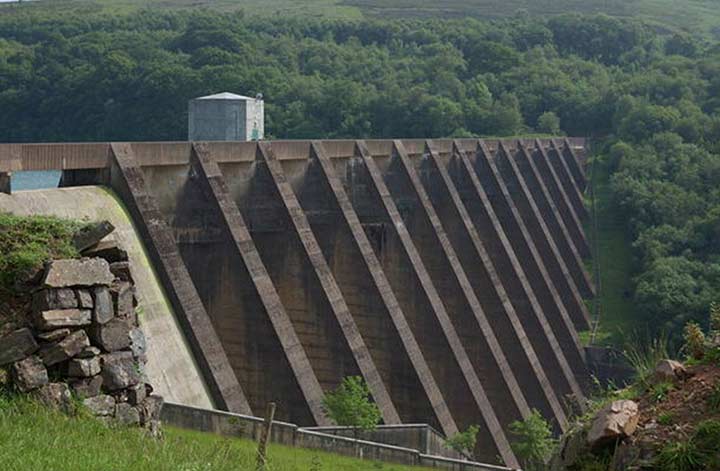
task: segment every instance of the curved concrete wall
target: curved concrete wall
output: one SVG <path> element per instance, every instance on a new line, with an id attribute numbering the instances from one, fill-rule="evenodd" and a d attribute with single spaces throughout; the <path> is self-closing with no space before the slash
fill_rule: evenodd
<path id="1" fill-rule="evenodd" d="M 148 341 L 148 356 L 147 373 L 152 384 L 157 388 L 157 392 L 172 402 L 206 408 L 214 405 L 171 307 L 151 265 L 142 243 L 126 210 L 111 190 L 99 187 L 78 187 L 44 190 L 23 191 L 10 195 L 0 194 L 0 212 L 7 212 L 19 215 L 48 215 L 79 220 L 109 220 L 117 229 L 106 239 L 115 241 L 128 252 L 140 307 L 139 319 Z"/>

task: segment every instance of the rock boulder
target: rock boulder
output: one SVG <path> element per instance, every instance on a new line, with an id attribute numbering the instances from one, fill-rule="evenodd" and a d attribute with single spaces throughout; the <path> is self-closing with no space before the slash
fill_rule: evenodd
<path id="1" fill-rule="evenodd" d="M 59 289 L 46 289 L 33 294 L 32 305 L 33 312 L 37 312 L 60 309 L 70 309 L 78 307 L 76 295 L 72 289 L 64 288 Z"/>
<path id="2" fill-rule="evenodd" d="M 127 261 L 128 259 L 128 255 L 126 251 L 118 246 L 116 242 L 112 241 L 101 241 L 95 246 L 94 246 L 82 252 L 84 256 L 94 258 L 102 258 L 111 263 Z"/>
<path id="3" fill-rule="evenodd" d="M 38 346 L 30 330 L 26 328 L 16 330 L 1 338 L 0 339 L 0 366 L 23 359 L 37 350 Z"/>
<path id="4" fill-rule="evenodd" d="M 587 442 L 591 448 L 600 448 L 606 445 L 626 438 L 634 433 L 637 428 L 639 420 L 639 411 L 637 402 L 626 400 L 619 400 L 609 404 L 598 412 L 593 421 L 587 436 Z"/>
<path id="5" fill-rule="evenodd" d="M 100 222 L 86 225 L 77 231 L 73 236 L 73 244 L 77 250 L 81 252 L 96 245 L 105 237 L 114 231 L 115 227 L 108 221 L 102 221 Z"/>
<path id="6" fill-rule="evenodd" d="M 102 356 L 101 374 L 103 378 L 103 387 L 109 391 L 115 391 L 128 388 L 139 383 L 141 379 L 140 369 L 134 359 L 131 352 L 117 352 Z"/>
<path id="7" fill-rule="evenodd" d="M 47 331 L 62 328 L 70 327 L 70 328 L 90 325 L 91 321 L 91 311 L 84 309 L 62 309 L 58 310 L 43 311 L 36 314 L 34 319 L 36 327 L 40 330 Z"/>
<path id="8" fill-rule="evenodd" d="M 93 325 L 90 330 L 93 343 L 97 345 L 107 352 L 113 352 L 122 350 L 130 347 L 131 339 L 130 335 L 131 329 L 127 322 L 119 318 L 115 318 L 105 324 L 101 324 Z"/>
<path id="9" fill-rule="evenodd" d="M 110 271 L 108 262 L 103 259 L 97 258 L 91 259 L 77 259 L 57 260 L 50 262 L 47 266 L 45 276 L 43 283 L 45 287 L 52 288 L 83 287 L 89 287 L 97 285 L 109 285 L 114 281 L 114 276 Z"/>
<path id="10" fill-rule="evenodd" d="M 655 380 L 659 382 L 668 381 L 673 382 L 677 380 L 685 380 L 688 376 L 688 372 L 682 363 L 672 360 L 666 359 L 661 361 L 655 366 L 654 375 Z"/>
<path id="11" fill-rule="evenodd" d="M 39 357 L 33 355 L 23 360 L 14 363 L 12 370 L 14 383 L 19 390 L 24 393 L 37 389 L 49 383 L 47 370 Z"/>
<path id="12" fill-rule="evenodd" d="M 116 401 L 112 396 L 104 395 L 98 395 L 98 396 L 87 398 L 83 400 L 83 404 L 96 416 L 111 416 L 114 414 L 116 406 Z"/>
<path id="13" fill-rule="evenodd" d="M 39 354 L 46 366 L 50 366 L 69 359 L 80 353 L 84 348 L 90 346 L 90 342 L 88 336 L 84 331 L 80 330 L 72 333 L 59 342 L 44 349 Z"/>
<path id="14" fill-rule="evenodd" d="M 61 410 L 67 413 L 70 413 L 74 411 L 74 407 L 70 390 L 67 384 L 63 383 L 49 383 L 33 392 L 34 396 L 41 402 L 49 407 Z"/>
<path id="15" fill-rule="evenodd" d="M 85 358 L 81 359 L 77 358 L 72 359 L 68 362 L 67 371 L 68 376 L 73 377 L 91 377 L 100 373 L 100 358 L 96 356 L 97 357 Z"/>

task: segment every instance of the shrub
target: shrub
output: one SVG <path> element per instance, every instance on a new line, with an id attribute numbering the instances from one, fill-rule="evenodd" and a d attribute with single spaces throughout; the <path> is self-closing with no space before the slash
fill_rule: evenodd
<path id="1" fill-rule="evenodd" d="M 370 390 L 362 378 L 357 376 L 345 377 L 336 390 L 325 395 L 323 402 L 324 409 L 330 419 L 337 425 L 354 427 L 356 436 L 358 429 L 365 430 L 373 430 L 380 421 L 381 417 L 378 407 L 370 398 Z"/>
<path id="2" fill-rule="evenodd" d="M 511 447 L 519 459 L 523 462 L 524 468 L 529 471 L 542 469 L 551 455 L 555 445 L 555 441 L 552 437 L 552 430 L 549 424 L 537 410 L 533 410 L 529 416 L 523 421 L 515 421 L 509 425 L 509 432 L 516 437 L 512 442 Z"/>
<path id="3" fill-rule="evenodd" d="M 709 396 L 707 400 L 707 404 L 710 411 L 715 412 L 720 411 L 720 382 L 714 386 L 714 387 Z"/>
<path id="4" fill-rule="evenodd" d="M 667 334 L 663 332 L 659 337 L 650 338 L 635 331 L 625 342 L 626 346 L 623 352 L 625 357 L 635 373 L 635 379 L 641 386 L 646 387 L 649 380 L 653 374 L 658 361 L 669 358 L 669 340 Z"/>
<path id="5" fill-rule="evenodd" d="M 692 439 L 696 447 L 705 457 L 705 465 L 706 469 L 720 469 L 720 451 L 718 451 L 718 445 L 720 442 L 720 420 L 707 420 L 699 423 Z"/>
<path id="6" fill-rule="evenodd" d="M 447 447 L 460 453 L 465 453 L 473 457 L 473 454 L 477 439 L 477 435 L 480 429 L 478 425 L 470 425 L 466 431 L 457 433 L 451 437 L 447 439 L 445 443 Z"/>
<path id="7" fill-rule="evenodd" d="M 689 440 L 684 442 L 676 442 L 668 444 L 662 449 L 657 458 L 657 464 L 659 470 L 666 471 L 698 471 L 706 469 L 704 465 L 706 456 L 699 450 L 694 441 Z"/>
<path id="8" fill-rule="evenodd" d="M 705 336 L 702 330 L 698 324 L 691 321 L 686 324 L 683 332 L 684 348 L 687 354 L 693 359 L 700 360 L 704 356 L 705 350 Z"/>
<path id="9" fill-rule="evenodd" d="M 561 130 L 560 123 L 560 118 L 553 111 L 548 111 L 540 115 L 537 121 L 537 131 L 541 133 L 556 135 L 560 134 Z"/>
<path id="10" fill-rule="evenodd" d="M 651 393 L 650 395 L 654 403 L 655 402 L 661 402 L 665 400 L 670 391 L 674 389 L 673 383 L 669 382 L 661 382 L 652 386 L 650 391 Z"/>
<path id="11" fill-rule="evenodd" d="M 661 425 L 667 426 L 672 424 L 674 419 L 674 415 L 670 412 L 666 412 L 659 415 L 657 419 L 657 423 Z"/>
<path id="12" fill-rule="evenodd" d="M 710 306 L 710 328 L 712 333 L 716 334 L 720 334 L 720 304 L 716 302 L 712 302 Z"/>

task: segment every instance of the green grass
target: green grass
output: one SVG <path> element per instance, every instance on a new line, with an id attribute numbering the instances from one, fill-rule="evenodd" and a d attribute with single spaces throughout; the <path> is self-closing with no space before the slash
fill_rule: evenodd
<path id="1" fill-rule="evenodd" d="M 41 216 L 24 217 L 0 213 L 0 291 L 7 289 L 19 278 L 26 276 L 40 268 L 44 262 L 54 258 L 72 258 L 78 255 L 71 242 L 73 232 L 79 228 L 81 224 L 77 222 L 64 220 L 58 218 Z"/>
<path id="2" fill-rule="evenodd" d="M 69 417 L 24 399 L 0 395 L 0 468 L 9 471 L 33 471 L 37 470 L 68 471 L 144 471 L 255 470 L 256 444 L 252 441 L 221 437 L 216 435 L 165 427 L 165 439 L 161 442 L 150 439 L 140 429 L 109 427 L 88 416 Z M 337 455 L 270 444 L 268 449 L 269 457 L 269 471 L 350 471 L 373 470 L 398 471 L 423 470 L 421 468 L 352 459 Z"/>
<path id="3" fill-rule="evenodd" d="M 244 10 L 248 15 L 344 18 L 358 18 L 364 16 L 387 18 L 457 18 L 461 17 L 496 18 L 511 16 L 524 9 L 531 15 L 553 15 L 571 12 L 586 13 L 602 13 L 622 17 L 636 17 L 661 26 L 681 29 L 692 32 L 707 32 L 720 29 L 720 0 L 714 0 L 390 0 L 38 0 L 26 3 L 22 8 L 57 8 L 66 11 L 76 7 L 78 12 L 101 11 L 112 13 L 128 13 L 142 8 L 161 9 L 211 8 L 222 11 L 233 11 Z M 14 8 L 18 5 L 0 5 L 0 8 Z"/>
<path id="4" fill-rule="evenodd" d="M 591 222 L 592 218 L 588 218 L 585 230 L 590 242 L 597 251 L 598 257 L 593 263 L 599 263 L 600 287 L 600 294 L 592 303 L 599 303 L 599 322 L 595 343 L 621 345 L 625 335 L 641 330 L 637 324 L 632 301 L 630 296 L 632 260 L 631 243 L 627 235 L 623 219 L 612 206 L 612 195 L 610 185 L 610 170 L 606 162 L 601 158 L 594 157 L 594 170 L 595 208 L 598 224 L 598 234 L 593 233 Z M 591 303 L 591 313 L 595 307 Z M 595 272 L 590 268 L 589 273 Z"/>

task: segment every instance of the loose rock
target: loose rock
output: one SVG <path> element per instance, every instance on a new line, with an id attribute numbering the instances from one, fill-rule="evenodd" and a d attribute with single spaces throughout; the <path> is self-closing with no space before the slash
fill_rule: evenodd
<path id="1" fill-rule="evenodd" d="M 29 329 L 23 328 L 10 333 L 0 339 L 0 366 L 20 360 L 33 353 L 38 349 L 38 345 Z"/>
<path id="2" fill-rule="evenodd" d="M 92 259 L 79 259 L 57 260 L 50 262 L 47 266 L 45 276 L 43 283 L 45 287 L 54 288 L 79 287 L 89 287 L 97 285 L 104 285 L 108 286 L 114 281 L 114 275 L 110 272 L 108 262 L 99 258 Z"/>
<path id="3" fill-rule="evenodd" d="M 93 342 L 107 352 L 114 352 L 129 348 L 131 342 L 130 333 L 131 329 L 127 322 L 121 319 L 115 318 L 105 324 L 93 325 L 90 330 Z"/>
<path id="4" fill-rule="evenodd" d="M 76 358 L 81 358 L 86 359 L 95 357 L 99 355 L 100 355 L 101 351 L 97 348 L 92 346 L 88 346 L 90 347 L 85 347 L 81 352 L 76 355 Z"/>
<path id="5" fill-rule="evenodd" d="M 93 299 L 91 293 L 87 290 L 76 290 L 76 294 L 78 306 L 83 309 L 92 309 L 94 306 Z"/>
<path id="6" fill-rule="evenodd" d="M 161 411 L 164 404 L 164 399 L 160 396 L 154 395 L 150 395 L 142 402 L 139 408 L 141 417 L 141 423 L 144 425 L 153 420 L 160 420 Z"/>
<path id="7" fill-rule="evenodd" d="M 81 398 L 89 398 L 97 396 L 100 394 L 103 382 L 103 378 L 99 375 L 92 378 L 86 378 L 71 382 L 70 385 L 74 393 Z"/>
<path id="8" fill-rule="evenodd" d="M 618 440 L 621 440 L 633 434 L 637 427 L 639 419 L 638 403 L 628 400 L 620 400 L 613 402 L 602 409 L 597 413 L 593 421 L 587 437 L 587 441 L 591 448 L 598 448 L 610 443 L 614 443 Z"/>
<path id="9" fill-rule="evenodd" d="M 78 309 L 64 309 L 58 310 L 42 311 L 35 316 L 35 324 L 38 329 L 46 331 L 66 327 L 80 327 L 90 325 L 91 321 L 91 311 Z"/>
<path id="10" fill-rule="evenodd" d="M 63 383 L 50 383 L 33 392 L 34 396 L 41 402 L 50 407 L 61 410 L 67 413 L 73 412 L 74 408 L 72 401 L 70 390 L 67 384 Z"/>
<path id="11" fill-rule="evenodd" d="M 115 227 L 108 221 L 103 221 L 98 223 L 88 224 L 77 231 L 73 236 L 73 244 L 77 250 L 81 252 L 96 245 L 105 237 L 114 231 Z"/>
<path id="12" fill-rule="evenodd" d="M 127 252 L 118 246 L 116 242 L 112 241 L 101 241 L 95 246 L 83 251 L 83 255 L 89 257 L 97 257 L 102 258 L 111 263 L 119 262 L 128 260 L 128 256 Z"/>
<path id="13" fill-rule="evenodd" d="M 106 395 L 99 395 L 99 396 L 87 398 L 83 400 L 83 404 L 96 416 L 112 416 L 115 412 L 116 406 L 116 402 L 113 397 Z"/>
<path id="14" fill-rule="evenodd" d="M 44 332 L 36 334 L 36 338 L 41 341 L 46 343 L 50 343 L 55 342 L 61 340 L 66 337 L 71 333 L 71 330 L 67 328 L 60 328 L 62 329 L 51 330 L 53 331 Z"/>
<path id="15" fill-rule="evenodd" d="M 656 366 L 654 372 L 654 376 L 657 382 L 668 381 L 673 382 L 677 380 L 685 380 L 688 376 L 688 372 L 682 363 L 672 360 L 666 359 L 660 361 Z"/>
<path id="16" fill-rule="evenodd" d="M 60 309 L 69 309 L 78 307 L 78 305 L 75 293 L 72 289 L 63 288 L 65 289 L 46 289 L 33 294 L 32 305 L 33 312 L 37 312 Z"/>
<path id="17" fill-rule="evenodd" d="M 90 342 L 88 336 L 84 331 L 80 330 L 69 335 L 64 339 L 56 344 L 50 346 L 39 353 L 46 366 L 50 366 L 61 362 L 73 357 L 82 351 L 86 347 L 90 346 Z"/>
<path id="18" fill-rule="evenodd" d="M 113 283 L 110 290 L 112 296 L 116 317 L 127 320 L 131 325 L 135 325 L 134 298 L 134 290 L 131 284 L 127 282 L 122 281 Z"/>
<path id="19" fill-rule="evenodd" d="M 118 352 L 102 356 L 101 374 L 103 378 L 103 387 L 109 391 L 115 391 L 133 386 L 139 383 L 141 379 L 139 368 L 132 356 L 132 352 Z"/>
<path id="20" fill-rule="evenodd" d="M 140 423 L 140 414 L 137 408 L 134 407 L 127 403 L 120 403 L 116 405 L 115 414 L 115 418 L 120 424 L 125 425 L 136 425 Z"/>
<path id="21" fill-rule="evenodd" d="M 104 324 L 110 321 L 114 316 L 114 311 L 113 300 L 108 287 L 99 287 L 94 290 L 95 297 L 94 302 L 95 302 L 93 314 L 93 321 L 100 324 Z"/>
<path id="22" fill-rule="evenodd" d="M 47 371 L 43 363 L 39 357 L 34 355 L 15 363 L 14 362 L 12 370 L 14 383 L 21 392 L 26 393 L 30 391 L 41 387 L 48 384 L 49 380 Z"/>
<path id="23" fill-rule="evenodd" d="M 127 261 L 123 261 L 121 262 L 115 262 L 110 264 L 110 269 L 113 274 L 120 280 L 127 282 L 134 283 L 130 268 L 130 263 Z"/>
<path id="24" fill-rule="evenodd" d="M 100 357 L 93 357 L 91 358 L 79 359 L 77 358 L 70 360 L 68 364 L 67 371 L 68 376 L 73 377 L 91 377 L 99 374 L 101 369 L 100 364 Z"/>
<path id="25" fill-rule="evenodd" d="M 139 405 L 145 400 L 146 396 L 146 387 L 144 383 L 140 383 L 132 387 L 127 390 L 128 393 L 127 400 L 130 404 L 135 405 Z"/>

